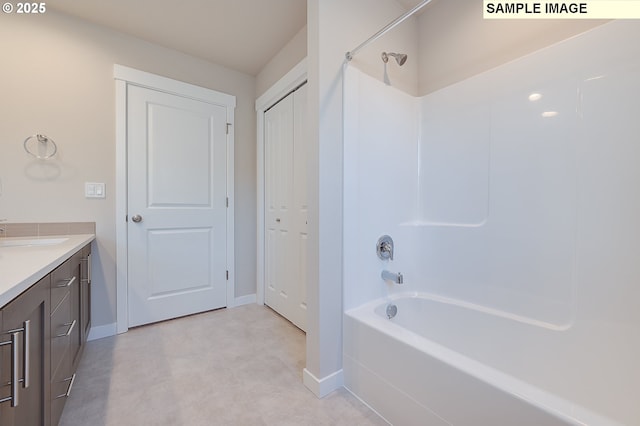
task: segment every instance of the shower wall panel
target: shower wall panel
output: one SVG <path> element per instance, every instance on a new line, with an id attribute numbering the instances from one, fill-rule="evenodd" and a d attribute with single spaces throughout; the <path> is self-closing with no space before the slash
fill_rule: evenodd
<path id="1" fill-rule="evenodd" d="M 640 144 L 636 143 L 640 128 L 640 48 L 627 42 L 640 36 L 640 25 L 634 21 L 615 21 L 421 98 L 413 98 L 349 66 L 345 73 L 345 308 L 402 290 L 431 292 L 559 328 L 571 327 L 579 316 L 623 316 L 640 320 L 640 314 L 617 309 L 640 296 L 632 284 L 640 279 L 640 267 L 632 260 L 640 257 L 640 197 L 637 187 L 640 183 Z M 376 258 L 374 245 L 381 234 L 390 234 L 396 242 L 395 259 L 385 262 Z M 404 273 L 402 287 L 380 280 L 381 269 Z"/>
<path id="2" fill-rule="evenodd" d="M 640 378 L 640 309 L 640 221 L 640 43 L 640 23 L 620 19 L 416 100 L 354 69 L 348 69 L 345 81 L 345 249 L 344 270 L 345 310 L 397 292 L 420 293 L 506 319 L 530 330 L 544 330 L 556 342 L 541 348 L 557 357 L 539 364 L 539 377 L 547 375 L 559 395 L 569 395 L 581 405 L 627 424 L 635 424 Z M 376 259 L 375 243 L 381 234 L 390 234 L 397 244 L 393 262 Z M 404 273 L 404 285 L 381 281 L 380 272 L 384 269 Z M 527 346 L 512 339 L 503 352 L 515 352 L 514 360 L 531 356 L 532 351 L 516 352 Z M 453 315 L 447 319 L 464 329 L 464 321 Z"/>
<path id="3" fill-rule="evenodd" d="M 584 290 L 583 269 L 599 262 L 596 257 L 586 264 L 579 258 L 584 251 L 594 251 L 587 237 L 595 228 L 580 225 L 594 213 L 607 210 L 609 218 L 598 225 L 621 237 L 626 231 L 638 234 L 639 228 L 634 221 L 621 222 L 610 216 L 625 217 L 632 211 L 640 214 L 634 188 L 640 181 L 640 173 L 629 166 L 629 158 L 639 158 L 640 146 L 630 142 L 640 130 L 637 119 L 640 109 L 637 97 L 640 92 L 640 49 L 622 45 L 640 34 L 640 25 L 632 22 L 615 22 L 466 80 L 422 98 L 420 161 L 419 217 L 412 224 L 420 235 L 415 252 L 425 278 L 425 290 L 561 327 L 568 327 L 575 321 L 577 296 Z M 609 239 L 597 258 L 607 258 L 611 252 L 620 252 L 619 260 L 625 259 L 624 239 Z M 602 151 L 596 159 L 590 153 Z M 613 287 L 626 285 L 618 281 Z"/>
<path id="4" fill-rule="evenodd" d="M 345 307 L 353 307 L 387 293 L 390 284 L 380 280 L 380 271 L 385 268 L 405 271 L 414 267 L 412 253 L 414 245 L 411 232 L 399 226 L 416 216 L 418 188 L 417 174 L 418 158 L 418 99 L 395 88 L 386 86 L 353 66 L 345 68 L 344 117 L 344 242 L 345 258 L 344 271 Z M 381 261 L 376 255 L 376 241 L 383 234 L 390 234 L 395 241 L 396 251 L 393 261 Z"/>

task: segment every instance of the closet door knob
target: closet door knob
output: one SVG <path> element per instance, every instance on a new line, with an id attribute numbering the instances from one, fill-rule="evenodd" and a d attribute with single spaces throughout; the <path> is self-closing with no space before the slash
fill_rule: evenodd
<path id="1" fill-rule="evenodd" d="M 133 218 L 131 218 L 133 222 L 138 223 L 142 221 L 142 216 L 137 214 L 133 216 L 131 217 Z"/>

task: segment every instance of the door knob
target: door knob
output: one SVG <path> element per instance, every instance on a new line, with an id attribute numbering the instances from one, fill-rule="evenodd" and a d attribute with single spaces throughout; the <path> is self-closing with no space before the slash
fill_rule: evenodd
<path id="1" fill-rule="evenodd" d="M 281 219 L 280 218 L 276 218 L 276 222 L 280 223 L 281 221 Z"/>
<path id="2" fill-rule="evenodd" d="M 133 216 L 131 217 L 133 218 L 131 218 L 133 222 L 138 223 L 142 221 L 142 216 L 137 214 Z"/>

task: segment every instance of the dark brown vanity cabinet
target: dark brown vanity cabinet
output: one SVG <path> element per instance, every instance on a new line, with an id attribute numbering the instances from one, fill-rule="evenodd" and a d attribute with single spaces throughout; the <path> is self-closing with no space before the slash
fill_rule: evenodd
<path id="1" fill-rule="evenodd" d="M 90 245 L 87 245 L 0 310 L 0 402 L 0 426 L 57 426 L 66 401 L 71 392 L 75 378 L 75 373 L 90 329 Z"/>
<path id="2" fill-rule="evenodd" d="M 49 299 L 50 277 L 46 276 L 11 302 L 3 307 L 1 311 L 0 364 L 0 400 L 4 401 L 0 406 L 0 426 L 50 425 L 48 395 L 49 387 L 49 365 L 46 361 L 49 357 Z"/>

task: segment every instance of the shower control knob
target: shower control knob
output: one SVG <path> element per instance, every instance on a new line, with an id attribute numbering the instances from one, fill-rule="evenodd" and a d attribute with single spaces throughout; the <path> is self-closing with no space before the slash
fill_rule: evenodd
<path id="1" fill-rule="evenodd" d="M 137 214 L 133 216 L 131 217 L 133 218 L 131 218 L 133 222 L 138 223 L 142 221 L 142 216 Z"/>
<path id="2" fill-rule="evenodd" d="M 393 241 L 391 237 L 387 235 L 384 235 L 378 239 L 376 246 L 376 250 L 378 257 L 382 260 L 393 260 L 394 245 Z"/>

